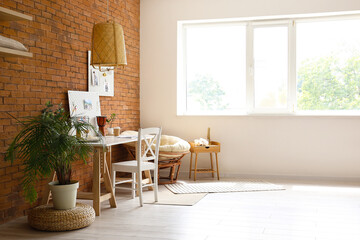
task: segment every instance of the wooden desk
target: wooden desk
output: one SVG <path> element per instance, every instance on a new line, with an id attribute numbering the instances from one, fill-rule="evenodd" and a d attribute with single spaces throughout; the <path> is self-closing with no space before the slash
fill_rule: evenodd
<path id="1" fill-rule="evenodd" d="M 99 216 L 101 211 L 100 204 L 104 201 L 109 200 L 110 206 L 113 208 L 117 208 L 116 204 L 115 195 L 112 187 L 111 174 L 111 165 L 112 161 L 111 154 L 111 147 L 117 145 L 133 142 L 137 142 L 137 137 L 129 138 L 121 138 L 113 136 L 106 136 L 103 144 L 100 142 L 88 143 L 94 146 L 93 163 L 93 183 L 92 192 L 79 192 L 77 199 L 86 199 L 93 200 L 93 207 L 95 210 L 96 216 Z M 101 193 L 101 187 L 100 185 L 103 180 L 106 189 L 106 193 Z M 145 174 L 151 184 L 151 176 L 148 170 Z M 134 145 L 137 147 L 137 144 Z"/>
<path id="2" fill-rule="evenodd" d="M 110 206 L 115 209 L 117 206 L 114 193 L 112 186 L 111 175 L 111 147 L 117 145 L 133 142 L 137 142 L 137 138 L 120 138 L 112 136 L 106 136 L 103 142 L 90 142 L 88 143 L 94 147 L 93 160 L 93 181 L 92 192 L 78 192 L 77 197 L 78 199 L 82 199 L 93 200 L 93 207 L 95 210 L 96 216 L 99 216 L 101 211 L 100 204 L 104 201 L 109 200 Z M 101 193 L 101 183 L 104 182 L 106 190 L 106 193 Z M 46 199 L 46 204 L 49 200 L 49 190 L 45 193 Z M 151 181 L 150 171 L 145 174 L 150 179 L 147 181 Z M 54 173 L 53 180 L 55 177 Z"/>

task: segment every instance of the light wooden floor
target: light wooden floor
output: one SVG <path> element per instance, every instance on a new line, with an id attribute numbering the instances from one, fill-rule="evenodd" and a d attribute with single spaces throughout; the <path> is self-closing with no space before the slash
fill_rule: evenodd
<path id="1" fill-rule="evenodd" d="M 360 186 L 329 185 L 317 183 L 293 183 L 286 181 L 286 191 L 253 192 L 209 194 L 194 206 L 144 205 L 143 209 L 138 206 L 138 199 L 130 200 L 130 193 L 117 194 L 118 209 L 110 209 L 108 203 L 103 203 L 102 214 L 90 227 L 76 231 L 55 233 L 42 232 L 31 229 L 27 224 L 25 217 L 0 226 L 0 239 L 102 239 L 179 239 L 183 240 L 192 239 L 200 240 L 221 239 L 242 239 L 246 240 L 263 239 L 290 240 L 300 239 L 305 240 L 309 239 L 318 240 L 360 240 Z M 280 181 L 270 181 L 275 184 Z"/>

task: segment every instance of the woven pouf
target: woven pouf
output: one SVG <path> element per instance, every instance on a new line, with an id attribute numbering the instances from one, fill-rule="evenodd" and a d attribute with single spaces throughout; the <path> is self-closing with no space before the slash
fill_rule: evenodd
<path id="1" fill-rule="evenodd" d="M 36 229 L 46 231 L 65 231 L 78 229 L 86 227 L 93 223 L 95 219 L 95 212 L 93 208 L 87 204 L 77 203 L 75 208 L 67 210 L 58 210 L 54 209 L 52 205 L 42 205 L 35 208 L 31 210 L 28 216 L 28 222 L 30 226 Z"/>

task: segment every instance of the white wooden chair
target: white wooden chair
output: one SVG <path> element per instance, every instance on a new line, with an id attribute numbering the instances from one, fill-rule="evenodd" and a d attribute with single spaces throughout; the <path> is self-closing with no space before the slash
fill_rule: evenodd
<path id="1" fill-rule="evenodd" d="M 112 181 L 114 190 L 115 192 L 115 188 L 123 189 L 132 190 L 132 198 L 136 197 L 135 196 L 135 191 L 138 190 L 139 198 L 140 202 L 140 206 L 143 206 L 142 192 L 142 188 L 146 187 L 153 186 L 154 190 L 154 194 L 155 202 L 159 201 L 158 200 L 158 163 L 159 147 L 161 132 L 161 128 L 148 128 L 142 129 L 140 128 L 138 132 L 138 137 L 136 153 L 136 160 L 126 161 L 114 163 L 112 165 Z M 142 184 L 142 171 L 152 170 L 154 173 L 154 182 L 149 184 Z M 116 181 L 116 172 L 125 172 L 132 173 L 132 179 L 129 179 L 120 181 Z M 132 183 L 132 188 L 115 186 L 124 183 Z M 155 151 L 150 147 L 155 143 Z"/>

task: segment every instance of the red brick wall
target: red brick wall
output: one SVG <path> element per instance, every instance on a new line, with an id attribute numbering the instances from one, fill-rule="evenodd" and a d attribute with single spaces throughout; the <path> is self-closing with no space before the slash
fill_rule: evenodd
<path id="1" fill-rule="evenodd" d="M 19 129 L 15 121 L 8 117 L 6 111 L 17 117 L 39 114 L 45 102 L 62 103 L 67 107 L 67 90 L 87 91 L 87 52 L 90 48 L 92 27 L 94 23 L 106 20 L 106 0 L 6 0 L 0 1 L 0 6 L 33 16 L 34 21 L 0 22 L 0 34 L 22 42 L 34 54 L 33 58 L 0 58 L 0 224 L 26 214 L 26 210 L 38 204 L 31 206 L 23 200 L 21 188 L 22 166 L 19 160 L 12 164 L 4 161 L 4 154 L 9 143 Z M 109 16 L 124 27 L 128 64 L 123 70 L 119 69 L 115 71 L 115 97 L 100 97 L 102 114 L 109 115 L 113 112 L 119 114 L 115 124 L 124 129 L 137 129 L 139 125 L 139 50 L 140 0 L 109 0 Z M 74 163 L 74 179 L 80 180 L 80 190 L 91 189 L 92 169 L 92 161 L 85 165 L 81 162 Z M 127 154 L 122 148 L 116 148 L 113 156 L 123 157 Z M 42 180 L 38 188 L 40 197 L 47 180 Z"/>

